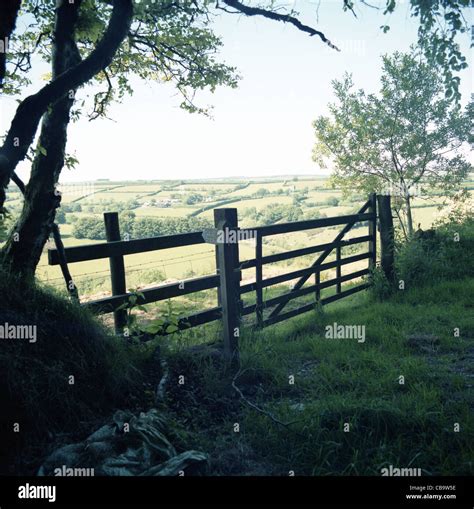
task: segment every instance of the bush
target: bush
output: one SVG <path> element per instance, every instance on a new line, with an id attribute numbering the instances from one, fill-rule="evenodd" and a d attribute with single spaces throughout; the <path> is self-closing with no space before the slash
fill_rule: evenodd
<path id="1" fill-rule="evenodd" d="M 193 205 L 200 202 L 204 201 L 204 196 L 201 194 L 197 193 L 193 193 L 191 194 L 185 198 L 184 203 L 188 205 Z"/>
<path id="2" fill-rule="evenodd" d="M 56 211 L 56 214 L 55 219 L 58 224 L 66 224 L 66 215 L 64 211 L 60 209 Z"/>
<path id="3" fill-rule="evenodd" d="M 2 242 L 6 240 L 7 238 L 7 234 L 8 230 L 6 218 L 2 215 L 0 215 L 0 242 Z"/>
<path id="4" fill-rule="evenodd" d="M 396 258 L 396 270 L 398 279 L 403 280 L 406 285 L 415 286 L 441 279 L 453 279 L 474 276 L 474 218 L 469 218 L 460 223 L 452 222 L 444 225 L 435 230 L 418 231 L 412 239 L 398 247 Z"/>
<path id="5" fill-rule="evenodd" d="M 106 237 L 104 224 L 102 219 L 97 217 L 81 217 L 83 218 L 78 218 L 73 227 L 72 233 L 75 238 L 80 239 L 84 239 L 105 240 Z"/>

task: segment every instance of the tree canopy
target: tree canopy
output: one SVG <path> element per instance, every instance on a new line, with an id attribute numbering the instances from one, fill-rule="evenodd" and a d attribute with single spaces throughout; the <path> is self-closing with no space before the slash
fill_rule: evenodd
<path id="1" fill-rule="evenodd" d="M 350 75 L 346 74 L 342 80 L 333 80 L 333 87 L 337 102 L 329 106 L 330 116 L 320 116 L 314 123 L 317 141 L 314 148 L 314 159 L 323 165 L 329 162 L 334 165 L 333 182 L 345 189 L 393 194 L 401 198 L 406 218 L 407 234 L 411 234 L 413 230 L 410 202 L 412 196 L 422 194 L 428 189 L 437 187 L 448 193 L 456 191 L 472 166 L 466 158 L 466 145 L 473 133 L 474 114 L 471 102 L 463 111 L 457 103 L 446 97 L 439 66 L 429 62 L 422 55 L 397 53 L 383 57 L 383 69 L 379 94 L 367 94 L 362 90 L 356 90 Z"/>

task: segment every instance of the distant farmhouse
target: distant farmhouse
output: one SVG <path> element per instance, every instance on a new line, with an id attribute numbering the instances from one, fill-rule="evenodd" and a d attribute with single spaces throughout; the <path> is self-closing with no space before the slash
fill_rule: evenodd
<path id="1" fill-rule="evenodd" d="M 144 202 L 142 205 L 143 208 L 148 207 L 166 208 L 170 207 L 174 204 L 180 203 L 180 199 L 174 199 L 169 198 L 165 199 L 162 199 L 156 200 L 152 202 Z"/>

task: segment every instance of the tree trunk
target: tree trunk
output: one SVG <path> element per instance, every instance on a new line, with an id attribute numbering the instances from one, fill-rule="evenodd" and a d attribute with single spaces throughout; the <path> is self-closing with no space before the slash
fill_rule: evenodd
<path id="1" fill-rule="evenodd" d="M 70 118 L 70 111 L 73 105 L 75 91 L 71 91 L 53 105 L 43 119 L 38 145 L 39 149 L 32 165 L 30 179 L 26 187 L 22 212 L 3 249 L 2 262 L 4 268 L 26 278 L 33 277 L 45 244 L 51 232 L 57 207 L 59 207 L 61 198 L 56 188 L 63 165 L 67 138 L 67 129 Z M 78 6 L 64 1 L 57 10 L 53 50 L 53 78 L 73 67 L 80 61 L 80 56 L 74 40 L 74 31 L 78 15 Z"/>
<path id="2" fill-rule="evenodd" d="M 411 206 L 411 199 L 409 195 L 410 194 L 407 194 L 405 200 L 406 209 L 407 223 L 407 231 L 408 237 L 409 239 L 413 237 L 413 222 Z"/>
<path id="3" fill-rule="evenodd" d="M 59 101 L 54 105 L 51 112 L 45 116 L 42 126 L 39 144 L 47 151 L 46 155 L 38 154 L 33 162 L 30 179 L 25 192 L 23 209 L 20 218 L 11 233 L 3 250 L 2 261 L 4 267 L 24 277 L 29 277 L 33 276 L 40 259 L 44 246 L 50 234 L 55 217 L 56 209 L 60 204 L 61 198 L 55 189 L 64 163 L 64 151 L 66 143 L 69 114 L 73 102 L 67 98 Z"/>
<path id="4" fill-rule="evenodd" d="M 2 0 L 0 4 L 0 44 L 7 46 L 10 38 L 15 28 L 17 18 L 21 3 L 21 0 Z M 6 57 L 7 53 L 5 46 L 2 51 L 0 51 L 0 89 L 2 88 L 6 72 Z"/>

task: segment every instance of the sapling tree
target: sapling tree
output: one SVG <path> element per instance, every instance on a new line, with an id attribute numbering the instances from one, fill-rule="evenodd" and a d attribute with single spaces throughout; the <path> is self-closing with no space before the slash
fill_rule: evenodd
<path id="1" fill-rule="evenodd" d="M 313 159 L 323 166 L 333 165 L 333 182 L 345 190 L 394 194 L 399 204 L 401 225 L 407 236 L 411 236 L 413 232 L 412 199 L 414 195 L 424 195 L 428 190 L 439 189 L 444 194 L 451 194 L 457 190 L 471 168 L 468 158 L 468 141 L 472 135 L 474 118 L 472 102 L 463 109 L 453 97 L 446 97 L 442 74 L 438 65 L 429 61 L 421 54 L 406 54 L 398 53 L 383 57 L 383 67 L 379 94 L 367 94 L 362 90 L 355 89 L 351 76 L 347 74 L 340 80 L 334 80 L 333 85 L 336 102 L 329 105 L 329 116 L 319 116 L 314 123 L 316 138 L 313 154 Z"/>

